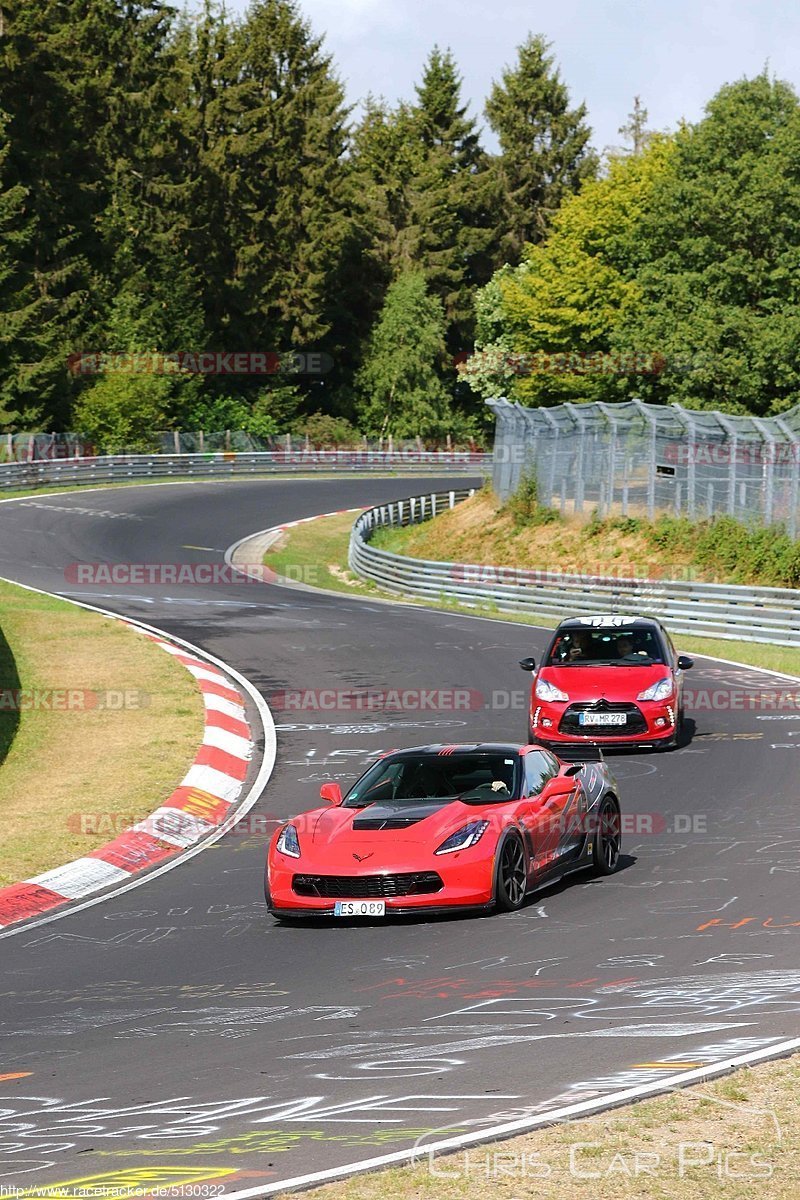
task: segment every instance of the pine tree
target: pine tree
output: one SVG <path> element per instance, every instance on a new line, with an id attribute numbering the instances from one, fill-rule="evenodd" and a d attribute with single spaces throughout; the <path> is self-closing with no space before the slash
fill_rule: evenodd
<path id="1" fill-rule="evenodd" d="M 628 115 L 626 123 L 617 130 L 631 144 L 628 152 L 636 156 L 640 155 L 645 149 L 654 134 L 647 128 L 648 110 L 641 103 L 641 98 L 637 94 L 634 98 L 634 108 Z"/>
<path id="2" fill-rule="evenodd" d="M 365 362 L 357 378 L 357 388 L 361 398 L 360 415 L 365 431 L 383 436 L 414 437 L 442 437 L 452 431 L 454 418 L 440 372 L 445 350 L 445 318 L 441 301 L 428 294 L 424 274 L 418 270 L 401 275 L 389 288 L 383 309 L 371 337 Z"/>
<path id="3" fill-rule="evenodd" d="M 186 145 L 186 129 L 176 97 L 175 77 L 180 67 L 178 48 L 173 40 L 172 13 L 157 0 L 126 4 L 116 30 L 118 52 L 110 93 L 109 117 L 101 132 L 100 145 L 105 159 L 111 199 L 97 226 L 108 250 L 107 286 L 109 300 L 101 334 L 102 348 L 112 351 L 191 351 L 203 348 L 204 334 L 200 289 L 188 257 L 192 241 L 193 209 L 199 192 L 197 163 L 192 161 Z M 170 380 L 164 392 L 172 398 L 171 418 L 181 425 L 181 407 L 195 402 L 199 379 L 179 376 Z M 138 384 L 131 381 L 132 396 Z"/>
<path id="4" fill-rule="evenodd" d="M 72 390 L 66 364 L 68 354 L 83 346 L 96 327 L 102 293 L 103 249 L 98 242 L 95 226 L 107 200 L 97 136 L 103 122 L 114 55 L 113 48 L 117 12 L 112 0 L 43 0 L 34 6 L 23 0 L 3 0 L 0 45 L 0 108 L 7 116 L 4 172 L 8 189 L 23 189 L 30 235 L 16 244 L 16 302 L 14 366 L 0 385 L 7 395 L 11 389 L 23 422 L 35 421 L 43 411 L 49 424 L 67 421 Z"/>
<path id="5" fill-rule="evenodd" d="M 461 100 L 461 80 L 451 53 L 434 48 L 427 62 L 412 105 L 401 104 L 391 111 L 383 101 L 370 100 L 353 142 L 353 173 L 360 199 L 357 210 L 369 244 L 368 258 L 373 267 L 370 301 L 374 315 L 390 281 L 417 268 L 423 272 L 431 294 L 441 299 L 447 318 L 446 341 L 451 356 L 473 344 L 473 289 L 487 281 L 496 262 L 500 214 L 495 181 L 474 120 Z"/>
<path id="6" fill-rule="evenodd" d="M 428 151 L 438 149 L 444 151 L 454 173 L 459 170 L 470 170 L 485 164 L 475 120 L 467 115 L 468 106 L 460 103 L 462 80 L 450 50 L 443 52 L 435 45 L 426 63 L 421 81 L 415 88 L 417 98 L 414 109 L 420 140 Z"/>
<path id="7" fill-rule="evenodd" d="M 498 214 L 489 169 L 489 159 L 481 145 L 475 121 L 461 102 L 462 81 L 450 50 L 443 53 L 435 46 L 426 64 L 421 83 L 416 87 L 417 101 L 412 110 L 414 131 L 421 144 L 420 164 L 411 183 L 411 260 L 424 270 L 430 290 L 443 301 L 448 322 L 447 345 L 453 355 L 471 345 L 474 331 L 473 288 L 487 282 L 492 270 L 492 249 L 497 237 Z"/>
<path id="8" fill-rule="evenodd" d="M 19 401 L 18 376 L 22 366 L 20 359 L 21 346 L 20 334 L 26 323 L 26 310 L 30 297 L 20 277 L 18 262 L 27 252 L 34 231 L 25 213 L 26 189 L 20 184 L 6 185 L 6 166 L 10 151 L 7 133 L 8 118 L 0 111 L 0 310 L 2 317 L 0 324 L 0 429 L 18 423 L 22 415 L 16 407 Z M 35 421 L 39 414 L 31 407 L 27 414 L 28 419 Z"/>
<path id="9" fill-rule="evenodd" d="M 225 73 L 239 82 L 230 88 L 226 129 L 221 144 L 213 149 L 227 204 L 225 231 L 235 250 L 235 273 L 228 286 L 242 324 L 230 331 L 233 339 L 248 349 L 266 345 L 268 349 L 320 348 L 334 327 L 336 299 L 328 290 L 347 230 L 343 206 L 347 116 L 342 87 L 322 46 L 291 0 L 258 0 L 247 13 L 246 21 L 232 32 Z"/>
<path id="10" fill-rule="evenodd" d="M 503 73 L 502 82 L 494 84 L 485 107 L 487 117 L 500 142 L 501 154 L 495 164 L 504 193 L 508 234 L 504 242 L 505 258 L 518 263 L 525 243 L 540 241 L 547 231 L 553 214 L 567 195 L 578 190 L 582 182 L 596 172 L 596 157 L 588 144 L 592 132 L 586 122 L 586 107 L 583 103 L 571 108 L 569 93 L 549 52 L 549 44 L 542 36 L 530 36 L 519 49 L 517 65 Z"/>

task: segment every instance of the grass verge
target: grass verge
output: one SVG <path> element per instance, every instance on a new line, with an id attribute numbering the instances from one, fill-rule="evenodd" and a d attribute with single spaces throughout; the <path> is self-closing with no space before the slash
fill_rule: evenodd
<path id="1" fill-rule="evenodd" d="M 371 598 L 391 595 L 354 576 L 347 566 L 348 546 L 354 515 L 337 515 L 294 527 L 286 531 L 264 557 L 264 563 L 279 575 L 314 586 Z M 800 649 L 764 644 L 689 636 L 675 635 L 681 652 L 727 659 L 800 677 Z M 468 607 L 443 599 L 438 602 L 403 598 L 403 602 L 553 629 L 560 619 L 552 616 L 502 613 L 490 604 L 477 607 Z M 381 530 L 381 545 L 389 549 L 387 543 L 397 531 L 402 534 L 407 531 Z M 393 539 L 391 548 L 398 552 L 412 553 L 403 541 L 401 550 Z M 467 555 L 462 561 L 477 561 Z M 435 557 L 429 553 L 424 557 Z"/>
<path id="2" fill-rule="evenodd" d="M 586 1119 L 546 1128 L 500 1143 L 474 1147 L 452 1155 L 327 1185 L 309 1193 L 320 1200 L 486 1200 L 681 1200 L 750 1200 L 756 1194 L 764 1200 L 795 1200 L 800 1193 L 800 1055 L 760 1065 L 717 1080 Z"/>
<path id="3" fill-rule="evenodd" d="M 401 530 L 378 530 L 376 546 L 422 558 L 615 576 L 714 582 L 741 585 L 797 587 L 800 582 L 800 542 L 795 541 L 779 526 L 749 526 L 726 517 L 697 521 L 661 514 L 654 522 L 638 516 L 597 518 L 596 513 L 562 517 L 557 510 L 539 504 L 534 487 L 528 482 L 503 505 L 489 487 L 467 501 L 429 521 Z"/>
<path id="4" fill-rule="evenodd" d="M 170 656 L 117 621 L 0 581 L 0 821 L 3 831 L 0 886 L 16 882 L 87 853 L 112 839 L 120 823 L 131 824 L 152 812 L 179 785 L 203 737 L 203 704 L 195 680 Z M 94 818 L 96 833 L 81 833 Z"/>

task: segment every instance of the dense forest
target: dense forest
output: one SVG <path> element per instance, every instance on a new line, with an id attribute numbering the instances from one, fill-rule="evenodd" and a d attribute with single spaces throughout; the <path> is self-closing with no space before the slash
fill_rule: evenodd
<path id="1" fill-rule="evenodd" d="M 240 19 L 209 3 L 193 17 L 155 0 L 0 0 L 0 430 L 72 429 L 87 433 L 107 448 L 138 445 L 152 429 L 243 429 L 260 436 L 312 426 L 330 440 L 345 439 L 353 426 L 368 435 L 479 438 L 486 429 L 484 397 L 503 394 L 536 404 L 630 396 L 765 414 L 800 400 L 798 253 L 800 242 L 800 105 L 791 87 L 764 74 L 722 88 L 698 125 L 654 135 L 637 100 L 618 151 L 597 155 L 584 105 L 572 100 L 547 41 L 522 31 L 516 60 L 500 71 L 483 110 L 491 139 L 463 99 L 459 68 L 449 51 L 434 47 L 406 101 L 393 106 L 376 97 L 353 109 L 325 44 L 292 0 L 257 0 Z M 198 370 L 194 356 L 212 354 L 235 365 L 219 374 Z M 236 369 L 239 354 L 267 357 L 270 370 Z"/>

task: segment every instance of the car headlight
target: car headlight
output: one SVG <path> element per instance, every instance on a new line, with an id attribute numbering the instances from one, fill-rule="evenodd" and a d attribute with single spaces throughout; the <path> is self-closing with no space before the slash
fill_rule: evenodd
<path id="1" fill-rule="evenodd" d="M 640 693 L 637 697 L 638 700 L 665 701 L 672 696 L 674 687 L 672 676 L 668 676 L 658 680 L 648 688 Z"/>
<path id="2" fill-rule="evenodd" d="M 564 692 L 556 687 L 548 681 L 540 677 L 537 681 L 535 687 L 535 694 L 537 698 L 546 701 L 561 701 L 565 702 L 569 700 L 569 696 Z"/>
<path id="3" fill-rule="evenodd" d="M 293 824 L 287 824 L 281 831 L 276 844 L 276 850 L 288 856 L 298 859 L 301 855 L 298 836 L 296 828 Z"/>
<path id="4" fill-rule="evenodd" d="M 469 848 L 478 842 L 489 825 L 488 821 L 474 821 L 463 827 L 450 836 L 434 853 L 438 854 L 446 854 Z"/>

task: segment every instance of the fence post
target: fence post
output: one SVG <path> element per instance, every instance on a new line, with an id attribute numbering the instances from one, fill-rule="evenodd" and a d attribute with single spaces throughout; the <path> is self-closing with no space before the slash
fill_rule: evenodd
<path id="1" fill-rule="evenodd" d="M 675 402 L 672 406 L 677 412 L 688 433 L 687 477 L 687 497 L 686 508 L 688 517 L 692 520 L 696 517 L 696 455 L 693 450 L 696 446 L 696 425 L 691 413 Z"/>
<path id="2" fill-rule="evenodd" d="M 549 465 L 547 492 L 546 497 L 541 498 L 548 507 L 552 506 L 555 489 L 555 477 L 557 461 L 559 438 L 559 427 L 555 419 L 547 408 L 541 408 L 540 413 L 548 425 L 548 443 Z M 552 445 L 549 440 L 549 434 L 553 437 Z"/>
<path id="3" fill-rule="evenodd" d="M 797 538 L 798 532 L 798 503 L 800 488 L 800 438 L 783 418 L 777 418 L 775 424 L 784 434 L 791 446 L 790 465 L 791 474 L 790 479 L 789 513 L 788 530 L 791 538 Z"/>
<path id="4" fill-rule="evenodd" d="M 765 419 L 753 418 L 754 423 L 759 431 L 767 448 L 762 475 L 764 484 L 763 519 L 765 524 L 773 524 L 774 494 L 774 473 L 776 456 L 775 451 L 776 439 Z"/>
<path id="5" fill-rule="evenodd" d="M 611 438 L 609 450 L 608 486 L 606 515 L 610 515 L 613 508 L 615 490 L 618 449 L 618 417 L 606 403 L 598 403 L 598 407 L 611 427 Z M 627 508 L 627 498 L 623 503 Z"/>
<path id="6" fill-rule="evenodd" d="M 728 469 L 727 508 L 728 515 L 735 516 L 736 504 L 736 489 L 737 477 L 736 464 L 738 449 L 738 432 L 736 427 L 728 418 L 721 414 L 716 414 L 717 420 L 727 436 L 726 448 L 729 456 Z"/>
<path id="7" fill-rule="evenodd" d="M 654 520 L 655 512 L 655 498 L 657 459 L 657 417 L 651 413 L 642 400 L 638 398 L 632 398 L 632 402 L 649 428 L 650 434 L 649 456 L 647 490 L 647 514 L 650 521 Z"/>
<path id="8" fill-rule="evenodd" d="M 585 419 L 574 404 L 567 402 L 564 406 L 578 428 L 578 452 L 575 476 L 574 511 L 577 515 L 583 512 L 585 472 L 584 467 L 586 434 Z"/>

